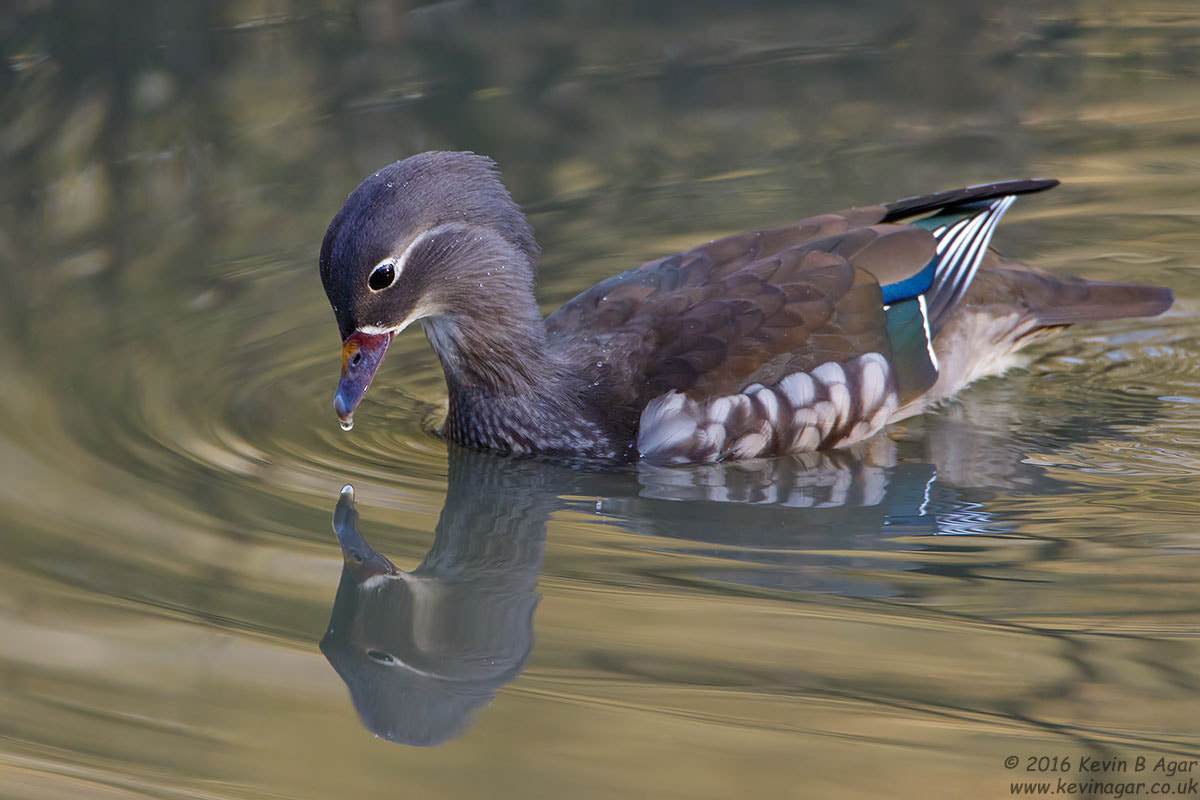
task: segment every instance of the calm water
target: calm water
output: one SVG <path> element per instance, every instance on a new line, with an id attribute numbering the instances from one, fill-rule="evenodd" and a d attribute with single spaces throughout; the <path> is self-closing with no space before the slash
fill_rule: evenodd
<path id="1" fill-rule="evenodd" d="M 1200 757 L 1200 7 L 1191 0 L 925 3 L 733 4 L 273 2 L 81 4 L 11 2 L 0 15 L 0 558 L 0 795 L 6 798 L 673 797 L 1010 797 L 1015 779 L 1095 779 L 1086 759 L 1123 759 L 1104 780 L 1178 783 L 1157 761 Z M 1179 300 L 1166 317 L 1073 330 L 1040 346 L 1027 369 L 974 386 L 956 402 L 847 454 L 693 470 L 576 468 L 463 453 L 429 434 L 445 395 L 436 361 L 416 330 L 398 339 L 350 434 L 339 431 L 331 406 L 340 343 L 316 273 L 316 251 L 329 218 L 365 173 L 418 150 L 444 147 L 479 150 L 496 158 L 544 246 L 540 295 L 548 310 L 602 277 L 695 242 L 820 211 L 1007 177 L 1057 175 L 1064 187 L 1018 204 L 996 236 L 1001 249 L 1049 269 L 1171 285 Z M 364 591 L 344 566 L 331 518 L 367 566 L 384 556 L 406 574 Z M 1069 772 L 1026 773 L 1029 757 L 1071 758 Z M 1067 795 L 1116 797 L 1111 789 L 1074 788 Z M 360 520 L 338 493 L 352 483 Z"/>

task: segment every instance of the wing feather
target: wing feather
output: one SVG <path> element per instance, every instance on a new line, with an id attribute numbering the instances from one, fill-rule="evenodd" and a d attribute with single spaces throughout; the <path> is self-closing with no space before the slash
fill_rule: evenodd
<path id="1" fill-rule="evenodd" d="M 806 218 L 790 225 L 728 237 L 647 263 L 607 280 L 573 298 L 545 321 L 551 345 L 566 352 L 564 363 L 596 363 L 601 387 L 615 404 L 639 411 L 651 399 L 673 389 L 698 397 L 736 392 L 753 383 L 770 384 L 786 375 L 873 351 L 892 358 L 884 291 L 902 300 L 929 292 L 930 314 L 948 314 L 964 296 L 985 253 L 994 226 L 1014 195 L 1049 188 L 1051 181 L 1023 181 L 994 184 Z M 933 213 L 915 224 L 899 222 L 908 216 Z"/>

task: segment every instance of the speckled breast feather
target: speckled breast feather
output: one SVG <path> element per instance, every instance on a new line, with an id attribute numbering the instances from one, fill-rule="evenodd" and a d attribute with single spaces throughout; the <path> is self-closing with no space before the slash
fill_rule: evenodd
<path id="1" fill-rule="evenodd" d="M 841 447 L 861 441 L 879 431 L 898 408 L 898 394 L 887 360 L 879 353 L 868 353 L 841 363 L 828 362 L 809 372 L 794 372 L 771 386 L 754 383 L 736 394 L 697 400 L 673 390 L 651 401 L 641 415 L 637 447 L 643 458 L 660 463 L 706 463 L 730 459 L 744 459 Z"/>

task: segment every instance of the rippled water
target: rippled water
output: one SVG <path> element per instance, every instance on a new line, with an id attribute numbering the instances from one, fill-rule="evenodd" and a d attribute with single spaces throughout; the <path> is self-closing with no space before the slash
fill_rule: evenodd
<path id="1" fill-rule="evenodd" d="M 18 798 L 464 796 L 571 797 L 1012 797 L 1012 781 L 1064 774 L 1027 771 L 1029 757 L 1072 758 L 1071 781 L 1089 759 L 1150 759 L 1143 776 L 1110 769 L 1105 780 L 1168 780 L 1156 761 L 1200 757 L 1200 587 L 1200 303 L 1200 10 L 1191 2 L 976 3 L 799 5 L 362 3 L 123 4 L 21 3 L 0 13 L 0 155 L 0 531 L 0 796 Z M 1171 285 L 1179 300 L 1166 316 L 1073 330 L 1038 346 L 1025 370 L 979 384 L 948 405 L 852 452 L 691 470 L 514 462 L 459 450 L 431 435 L 445 397 L 439 368 L 419 332 L 398 338 L 350 434 L 339 431 L 331 406 L 339 341 L 316 274 L 316 251 L 329 218 L 362 175 L 392 160 L 431 147 L 471 148 L 495 157 L 543 243 L 540 296 L 548 309 L 607 275 L 699 240 L 835 208 L 1005 177 L 1057 175 L 1065 186 L 1017 204 L 996 237 L 1004 251 L 1053 270 Z M 334 510 L 339 536 L 363 564 L 344 568 Z"/>

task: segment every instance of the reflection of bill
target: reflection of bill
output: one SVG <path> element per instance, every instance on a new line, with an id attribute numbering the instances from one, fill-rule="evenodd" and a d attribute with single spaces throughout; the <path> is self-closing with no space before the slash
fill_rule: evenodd
<path id="1" fill-rule="evenodd" d="M 438 530 L 438 541 L 425 561 L 412 572 L 401 571 L 370 547 L 359 532 L 352 488 L 342 490 L 333 521 L 344 554 L 344 567 L 328 629 L 319 647 L 346 684 L 364 725 L 378 736 L 409 745 L 434 746 L 463 733 L 473 711 L 489 702 L 499 687 L 514 679 L 523 669 L 533 646 L 533 617 L 539 598 L 534 589 L 541 562 L 544 519 L 531 542 L 518 531 L 510 536 L 498 526 L 475 530 Z"/>

